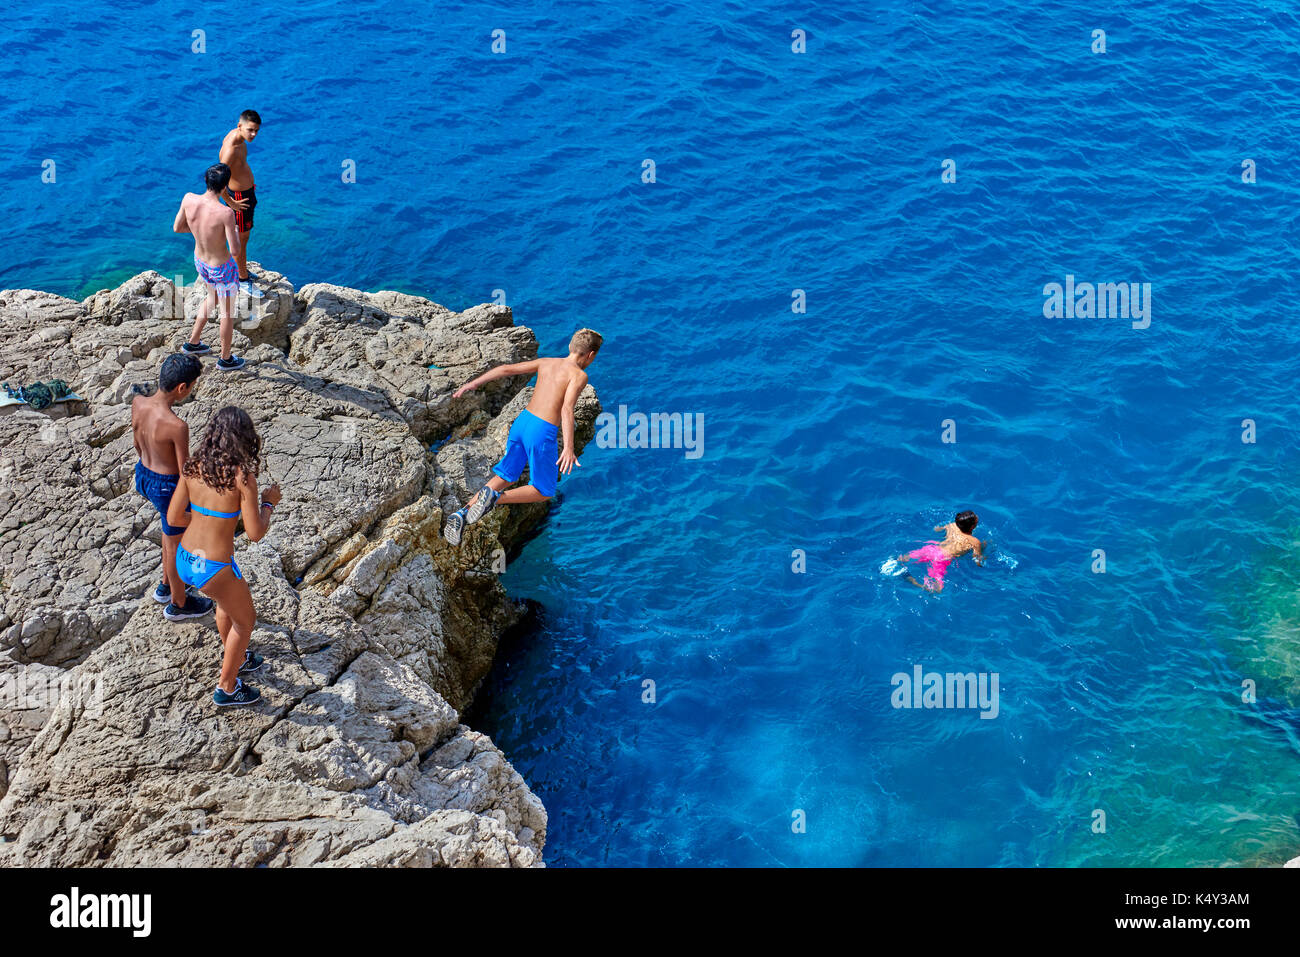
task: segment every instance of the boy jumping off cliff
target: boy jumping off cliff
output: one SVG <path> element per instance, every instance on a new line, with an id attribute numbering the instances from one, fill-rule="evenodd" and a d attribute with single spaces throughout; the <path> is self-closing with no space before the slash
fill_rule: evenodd
<path id="1" fill-rule="evenodd" d="M 544 501 L 555 494 L 559 473 L 567 474 L 580 464 L 574 452 L 574 411 L 577 399 L 589 379 L 585 369 L 594 361 L 604 339 L 593 330 L 584 328 L 573 334 L 566 357 L 544 358 L 497 367 L 470 381 L 454 393 L 455 399 L 487 382 L 503 377 L 536 374 L 537 380 L 529 405 L 515 420 L 509 432 L 505 454 L 493 469 L 494 475 L 463 507 L 448 517 L 443 530 L 443 537 L 453 545 L 460 545 L 464 528 L 477 522 L 496 506 Z M 529 471 L 529 484 L 518 488 L 509 488 L 520 476 L 526 464 Z M 557 439 L 562 426 L 564 451 L 559 453 Z"/>
<path id="2" fill-rule="evenodd" d="M 929 563 L 923 585 L 910 575 L 907 580 L 916 586 L 935 593 L 942 591 L 947 567 L 955 559 L 968 552 L 972 552 L 977 565 L 984 565 L 983 542 L 971 534 L 979 522 L 975 512 L 967 510 L 956 515 L 954 521 L 945 525 L 935 526 L 933 530 L 946 532 L 943 542 L 929 542 L 921 548 L 897 557 L 900 565 L 914 559 Z"/>
<path id="3" fill-rule="evenodd" d="M 171 525 L 168 520 L 168 505 L 189 455 L 188 425 L 173 412 L 173 405 L 193 395 L 194 384 L 201 372 L 201 362 L 191 355 L 173 354 L 164 359 L 160 370 L 158 391 L 152 396 L 135 396 L 131 408 L 131 423 L 135 448 L 140 458 L 135 469 L 136 488 L 159 512 L 162 524 L 163 580 L 153 592 L 154 601 L 166 606 L 163 613 L 168 620 L 177 621 L 201 617 L 212 611 L 213 602 L 200 594 L 188 592 L 178 576 L 176 565 L 177 549 L 185 528 Z"/>

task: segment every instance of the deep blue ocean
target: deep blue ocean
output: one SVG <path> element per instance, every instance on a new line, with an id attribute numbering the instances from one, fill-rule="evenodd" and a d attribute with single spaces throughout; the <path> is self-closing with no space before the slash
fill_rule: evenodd
<path id="1" fill-rule="evenodd" d="M 507 587 L 543 607 L 535 628 L 510 638 L 467 721 L 492 736 L 548 807 L 551 865 L 1263 865 L 1300 855 L 1300 554 L 1295 221 L 1300 18 L 1283 3 L 770 4 L 540 2 L 529 6 L 397 3 L 72 5 L 35 1 L 7 14 L 0 60 L 0 284 L 82 297 L 146 269 L 191 275 L 191 244 L 170 232 L 173 214 L 245 107 L 261 112 L 263 130 L 249 151 L 260 197 L 250 255 L 293 280 L 410 291 L 462 310 L 498 290 L 551 354 L 582 324 L 607 337 L 590 377 L 607 409 L 703 415 L 705 451 L 589 447 L 544 530 L 507 571 Z M 879 565 L 967 507 L 994 544 L 985 569 L 961 559 L 938 597 L 878 574 Z M 924 670 L 999 674 L 1000 712 L 891 707 L 891 675 Z M 1045 318 L 1045 284 L 1083 282 L 1151 283 L 1148 329 L 1120 317 Z"/>

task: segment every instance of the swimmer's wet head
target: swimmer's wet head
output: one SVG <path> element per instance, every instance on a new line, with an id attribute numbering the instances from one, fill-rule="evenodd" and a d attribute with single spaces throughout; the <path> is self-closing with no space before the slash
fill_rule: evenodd
<path id="1" fill-rule="evenodd" d="M 954 519 L 954 523 L 961 532 L 968 535 L 972 533 L 978 523 L 978 516 L 973 511 L 967 510 L 957 514 Z"/>

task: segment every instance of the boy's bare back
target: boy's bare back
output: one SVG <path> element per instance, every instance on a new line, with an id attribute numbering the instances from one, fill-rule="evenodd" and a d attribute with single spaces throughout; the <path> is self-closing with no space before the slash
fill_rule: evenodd
<path id="1" fill-rule="evenodd" d="M 935 531 L 945 531 L 945 538 L 941 545 L 947 555 L 954 559 L 973 550 L 975 559 L 982 563 L 983 557 L 982 547 L 983 543 L 975 536 L 962 532 L 954 521 L 944 525 L 935 527 Z"/>
<path id="2" fill-rule="evenodd" d="M 573 403 L 588 381 L 588 374 L 576 363 L 566 358 L 542 358 L 538 360 L 537 380 L 527 411 L 552 424 L 559 424 L 568 397 L 568 407 L 572 408 Z"/>
<path id="3" fill-rule="evenodd" d="M 240 248 L 234 211 L 218 201 L 205 198 L 203 194 L 187 193 L 181 203 L 187 225 L 195 240 L 195 255 L 209 266 L 221 266 Z"/>
<path id="4" fill-rule="evenodd" d="M 155 401 L 153 397 L 135 396 L 131 408 L 131 421 L 134 445 L 145 468 L 163 475 L 179 475 L 182 457 L 188 454 L 189 435 L 187 425 L 167 407 Z"/>

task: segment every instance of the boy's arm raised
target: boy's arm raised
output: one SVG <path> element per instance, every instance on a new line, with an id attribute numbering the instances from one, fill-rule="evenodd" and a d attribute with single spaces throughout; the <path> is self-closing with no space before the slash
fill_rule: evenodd
<path id="1" fill-rule="evenodd" d="M 560 472 L 564 474 L 571 472 L 574 466 L 581 466 L 574 451 L 575 409 L 577 399 L 588 381 L 586 372 L 574 377 L 567 387 L 561 412 L 564 447 L 557 462 L 560 466 Z"/>
<path id="2" fill-rule="evenodd" d="M 530 376 L 534 375 L 540 367 L 540 360 L 532 360 L 524 362 L 502 365 L 489 370 L 462 386 L 453 394 L 453 398 L 459 398 L 467 392 L 495 379 L 526 374 Z"/>

